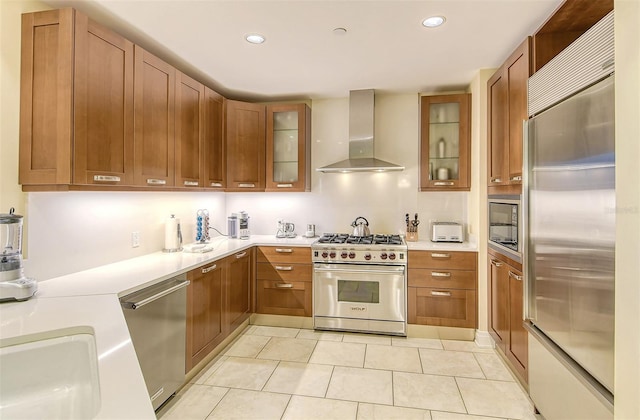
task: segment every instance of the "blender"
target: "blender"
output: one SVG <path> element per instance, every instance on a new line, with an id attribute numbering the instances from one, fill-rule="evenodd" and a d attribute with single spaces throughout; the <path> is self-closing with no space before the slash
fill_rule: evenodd
<path id="1" fill-rule="evenodd" d="M 23 217 L 14 213 L 14 208 L 11 208 L 8 214 L 0 214 L 0 302 L 16 300 L 21 301 L 27 300 L 33 296 L 37 289 L 37 283 L 34 279 L 26 278 L 24 274 L 22 260 L 22 229 Z"/>

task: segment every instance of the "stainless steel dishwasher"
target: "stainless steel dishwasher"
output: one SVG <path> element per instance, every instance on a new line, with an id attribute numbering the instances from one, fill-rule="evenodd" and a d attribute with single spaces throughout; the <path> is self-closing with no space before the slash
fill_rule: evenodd
<path id="1" fill-rule="evenodd" d="M 186 286 L 190 283 L 183 274 L 120 298 L 121 305 L 151 400 L 154 410 L 164 403 L 183 384 L 185 375 L 186 293 Z"/>

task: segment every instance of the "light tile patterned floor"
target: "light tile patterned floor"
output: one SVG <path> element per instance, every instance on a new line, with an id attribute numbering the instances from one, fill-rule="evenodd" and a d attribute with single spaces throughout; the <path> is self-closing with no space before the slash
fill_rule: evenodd
<path id="1" fill-rule="evenodd" d="M 478 420 L 515 419 L 536 419 L 531 402 L 494 350 L 477 347 L 474 342 L 416 338 L 401 338 L 348 333 L 318 332 L 304 329 L 251 326 L 158 412 L 160 419 L 200 420 L 209 419 L 327 419 L 345 420 L 386 419 Z"/>

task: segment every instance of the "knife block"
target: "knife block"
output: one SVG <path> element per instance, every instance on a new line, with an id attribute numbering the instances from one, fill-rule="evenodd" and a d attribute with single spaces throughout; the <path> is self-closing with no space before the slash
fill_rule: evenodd
<path id="1" fill-rule="evenodd" d="M 414 242 L 418 241 L 418 232 L 417 230 L 415 231 L 407 231 L 406 234 L 406 241 L 410 242 Z"/>

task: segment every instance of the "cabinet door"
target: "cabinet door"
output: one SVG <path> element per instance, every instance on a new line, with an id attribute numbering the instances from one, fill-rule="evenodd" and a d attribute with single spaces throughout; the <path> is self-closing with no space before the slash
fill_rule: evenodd
<path id="1" fill-rule="evenodd" d="M 175 126 L 175 183 L 177 187 L 201 187 L 204 181 L 203 166 L 204 149 L 203 144 L 204 118 L 204 85 L 177 71 L 176 81 Z"/>
<path id="2" fill-rule="evenodd" d="M 73 184 L 133 185 L 133 141 L 134 129 L 133 118 L 134 48 L 133 43 L 99 25 L 81 13 L 76 12 L 75 50 L 74 105 L 74 165 Z"/>
<path id="3" fill-rule="evenodd" d="M 452 95 L 426 96 L 421 97 L 420 187 L 420 191 L 457 190 L 470 190 L 470 94 Z"/>
<path id="4" fill-rule="evenodd" d="M 226 333 L 223 315 L 223 304 L 225 300 L 224 289 L 224 280 L 225 272 L 223 262 L 217 262 L 189 272 L 188 277 L 191 282 L 187 289 L 187 315 L 186 372 L 190 371 L 193 367 L 207 356 L 224 338 Z"/>
<path id="5" fill-rule="evenodd" d="M 509 284 L 508 271 L 504 263 L 496 259 L 489 256 L 489 260 L 490 302 L 489 306 L 490 308 L 489 331 L 498 346 L 505 350 L 509 339 Z"/>
<path id="6" fill-rule="evenodd" d="M 205 95 L 204 145 L 204 186 L 208 188 L 224 189 L 226 186 L 226 162 L 224 136 L 224 130 L 225 98 L 207 87 L 205 87 Z"/>
<path id="7" fill-rule="evenodd" d="M 311 249 L 308 247 L 294 247 L 280 246 L 274 247 L 262 246 L 257 249 L 257 261 L 260 262 L 296 264 L 304 263 L 311 264 Z"/>
<path id="8" fill-rule="evenodd" d="M 135 100 L 134 111 L 135 124 L 134 139 L 135 152 L 134 167 L 134 181 L 136 185 L 154 187 L 166 187 L 174 185 L 175 133 L 175 69 L 171 66 L 136 45 L 134 50 L 135 56 L 134 96 Z"/>
<path id="9" fill-rule="evenodd" d="M 408 287 L 408 322 L 412 324 L 418 324 L 440 326 L 474 328 L 476 327 L 476 292 L 472 290 L 440 289 L 416 287 Z"/>
<path id="10" fill-rule="evenodd" d="M 312 283 L 310 282 L 267 280 L 258 279 L 257 284 L 257 313 L 296 316 L 311 316 L 312 300 Z"/>
<path id="11" fill-rule="evenodd" d="M 266 111 L 266 191 L 310 191 L 310 132 L 311 124 L 309 107 L 305 104 L 296 104 L 292 105 L 268 105 Z"/>
<path id="12" fill-rule="evenodd" d="M 508 80 L 509 125 L 508 142 L 508 183 L 516 185 L 521 185 L 522 181 L 523 157 L 523 121 L 528 120 L 527 86 L 527 82 L 530 75 L 530 38 L 526 39 L 511 56 L 506 69 Z"/>
<path id="13" fill-rule="evenodd" d="M 506 141 L 507 135 L 508 102 L 507 93 L 507 85 L 508 81 L 503 69 L 501 68 L 488 80 L 488 116 L 487 120 L 488 128 L 488 184 L 490 187 L 500 185 L 506 183 L 506 166 L 508 149 Z"/>
<path id="14" fill-rule="evenodd" d="M 20 131 L 19 181 L 21 185 L 71 184 L 72 107 L 73 77 L 73 47 L 74 13 L 73 9 L 61 9 L 22 15 L 20 95 Z"/>
<path id="15" fill-rule="evenodd" d="M 228 298 L 227 303 L 227 324 L 229 329 L 229 333 L 233 331 L 243 322 L 249 317 L 252 309 L 251 300 L 252 265 L 253 257 L 252 259 L 251 248 L 228 257 L 227 294 Z"/>
<path id="16" fill-rule="evenodd" d="M 226 140 L 227 162 L 227 191 L 264 191 L 265 187 L 265 106 L 235 101 L 227 101 L 227 121 Z"/>
<path id="17" fill-rule="evenodd" d="M 507 354 L 513 365 L 519 372 L 526 382 L 527 379 L 526 370 L 528 363 L 528 335 L 526 330 L 523 325 L 523 302 L 524 298 L 523 291 L 523 280 L 522 273 L 512 267 L 508 266 L 509 296 L 509 314 L 510 334 Z"/>

